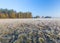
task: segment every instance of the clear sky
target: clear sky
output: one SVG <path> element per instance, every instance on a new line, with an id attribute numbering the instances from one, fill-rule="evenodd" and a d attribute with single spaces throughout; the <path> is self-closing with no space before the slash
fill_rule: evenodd
<path id="1" fill-rule="evenodd" d="M 26 11 L 31 12 L 32 12 L 33 16 L 39 15 L 40 16 L 49 16 L 56 17 L 60 17 L 60 0 L 0 0 L 0 8 L 6 9 L 5 8 L 9 9 L 13 9 L 17 11 L 17 12 L 21 11 L 22 12 L 28 12 Z"/>

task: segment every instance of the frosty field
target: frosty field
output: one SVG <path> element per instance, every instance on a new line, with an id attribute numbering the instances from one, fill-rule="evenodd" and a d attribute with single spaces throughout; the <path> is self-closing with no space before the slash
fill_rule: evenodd
<path id="1" fill-rule="evenodd" d="M 42 19 L 0 19 L 0 43 L 60 43 L 60 19 L 52 18 L 54 19 L 44 19 L 40 18 Z"/>

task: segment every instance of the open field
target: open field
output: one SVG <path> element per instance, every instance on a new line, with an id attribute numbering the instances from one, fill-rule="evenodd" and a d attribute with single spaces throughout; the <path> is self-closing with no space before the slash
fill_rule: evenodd
<path id="1" fill-rule="evenodd" d="M 55 19 L 57 18 L 49 19 L 51 18 L 47 19 L 0 19 L 0 43 L 60 43 L 60 19 Z"/>

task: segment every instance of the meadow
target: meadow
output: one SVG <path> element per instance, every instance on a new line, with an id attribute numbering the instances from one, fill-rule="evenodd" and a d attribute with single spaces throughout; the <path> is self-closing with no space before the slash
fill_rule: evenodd
<path id="1" fill-rule="evenodd" d="M 37 18 L 39 19 L 0 19 L 0 43 L 60 43 L 60 20 L 55 18 L 51 19 L 52 18 L 46 19 L 42 18 L 44 19 L 41 18 Z"/>

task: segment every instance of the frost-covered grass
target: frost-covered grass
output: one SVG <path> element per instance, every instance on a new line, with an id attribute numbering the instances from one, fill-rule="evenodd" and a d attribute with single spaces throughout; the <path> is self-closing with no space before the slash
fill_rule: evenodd
<path id="1" fill-rule="evenodd" d="M 0 42 L 3 43 L 60 43 L 60 20 L 58 19 L 54 19 L 56 18 L 50 19 L 51 18 L 47 19 L 43 19 L 41 18 L 39 19 L 0 19 Z"/>

